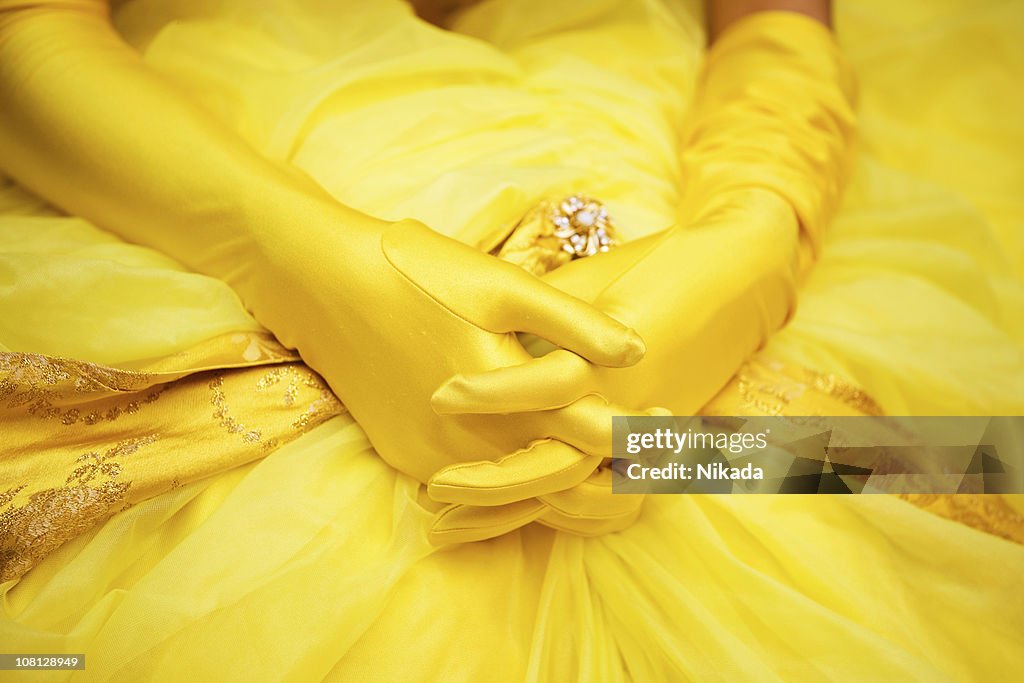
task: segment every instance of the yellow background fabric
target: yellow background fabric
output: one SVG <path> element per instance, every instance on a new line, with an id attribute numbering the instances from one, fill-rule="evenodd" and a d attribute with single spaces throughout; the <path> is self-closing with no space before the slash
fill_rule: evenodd
<path id="1" fill-rule="evenodd" d="M 1018 573 L 1024 546 L 886 497 L 650 497 L 637 524 L 616 535 L 585 539 L 534 526 L 487 542 L 437 549 L 425 539 L 430 516 L 415 482 L 380 462 L 358 426 L 343 414 L 260 460 L 136 504 L 56 551 L 23 578 L 1 584 L 0 642 L 7 651 L 86 652 L 89 680 L 253 678 L 368 680 L 992 680 L 1024 666 L 1024 606 Z M 490 0 L 462 15 L 449 32 L 424 24 L 398 2 L 217 2 L 139 0 L 118 5 L 115 24 L 149 61 L 271 157 L 297 163 L 344 203 L 388 219 L 412 217 L 474 246 L 489 248 L 538 201 L 579 189 L 606 202 L 627 241 L 673 225 L 681 189 L 675 141 L 693 95 L 703 42 L 697 2 Z M 836 374 L 863 388 L 890 414 L 1020 414 L 1024 406 L 1024 245 L 1020 238 L 1024 103 L 1012 80 L 1024 69 L 1024 14 L 1015 2 L 838 3 L 836 29 L 860 81 L 860 149 L 839 215 L 826 232 L 821 259 L 803 286 L 796 315 L 759 357 Z M 152 250 L 124 244 L 79 219 L 61 217 L 8 183 L 0 191 L 0 343 L 6 348 L 133 368 L 215 337 L 260 330 L 224 283 L 188 272 Z"/>

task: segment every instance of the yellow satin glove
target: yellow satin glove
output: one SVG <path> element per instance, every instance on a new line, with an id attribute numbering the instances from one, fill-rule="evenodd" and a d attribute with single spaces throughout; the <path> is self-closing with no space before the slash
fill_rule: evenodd
<path id="1" fill-rule="evenodd" d="M 709 51 L 704 81 L 683 155 L 686 184 L 680 227 L 560 267 L 545 276 L 546 281 L 589 301 L 640 332 L 649 347 L 646 359 L 628 371 L 586 367 L 567 354 L 553 353 L 536 363 L 473 376 L 454 377 L 433 396 L 435 409 L 447 414 L 550 409 L 595 392 L 627 405 L 663 405 L 682 415 L 698 409 L 793 311 L 804 247 L 814 248 L 839 195 L 853 132 L 849 75 L 828 28 L 804 16 L 783 11 L 753 14 L 729 27 Z"/>
<path id="2" fill-rule="evenodd" d="M 515 485 L 530 474 L 524 463 L 516 462 L 514 457 L 491 462 L 477 462 L 449 466 L 432 478 L 428 490 L 432 498 L 453 503 L 436 515 L 429 538 L 436 543 L 469 542 L 498 536 L 534 522 L 583 536 L 596 536 L 626 528 L 633 523 L 641 512 L 643 495 L 610 495 L 613 471 L 603 463 L 581 480 L 558 487 L 557 477 L 534 478 L 529 487 Z M 668 416 L 668 411 L 653 409 L 643 414 Z M 553 463 L 566 458 L 549 458 L 557 454 L 550 451 L 544 456 Z M 529 448 L 517 455 L 531 455 L 533 450 Z M 537 494 L 526 498 L 521 497 L 529 493 Z"/>
<path id="3" fill-rule="evenodd" d="M 662 405 L 678 415 L 692 414 L 726 383 L 740 363 L 786 321 L 796 302 L 798 226 L 792 209 L 777 195 L 760 188 L 719 195 L 689 229 L 669 231 L 623 245 L 606 254 L 573 262 L 548 274 L 547 281 L 582 298 L 592 298 L 596 306 L 640 331 L 649 349 L 643 360 L 629 369 L 597 368 L 557 349 L 528 364 L 474 375 L 453 377 L 433 395 L 433 405 L 439 413 L 496 413 L 554 409 L 595 393 L 622 405 Z M 552 348 L 537 342 L 534 347 Z"/>
<path id="4" fill-rule="evenodd" d="M 597 290 L 596 306 L 640 330 L 649 344 L 645 358 L 630 368 L 598 368 L 569 352 L 556 349 L 526 364 L 473 375 L 457 375 L 442 385 L 432 398 L 434 409 L 445 415 L 546 412 L 585 401 L 623 405 L 663 405 L 672 410 L 652 409 L 645 414 L 692 414 L 727 381 L 739 363 L 783 323 L 795 302 L 797 226 L 793 211 L 775 194 L 758 189 L 724 195 L 691 230 L 676 230 L 624 245 L 604 255 L 573 262 L 550 273 L 551 282 L 581 296 Z M 438 471 L 430 481 L 429 492 L 434 499 L 455 504 L 444 512 L 435 525 L 435 536 L 441 538 L 438 528 L 460 530 L 442 535 L 468 541 L 496 535 L 533 521 L 582 535 L 598 535 L 627 527 L 641 511 L 643 495 L 611 494 L 611 471 L 602 465 L 576 487 L 520 500 L 509 483 L 526 476 L 513 461 L 461 463 Z"/>
<path id="5" fill-rule="evenodd" d="M 640 360 L 644 349 L 640 337 L 606 315 L 509 264 L 440 235 L 411 219 L 373 231 L 310 230 L 315 237 L 298 240 L 283 230 L 274 248 L 263 248 L 254 258 L 238 253 L 225 255 L 224 269 L 243 260 L 254 264 L 250 275 L 233 278 L 255 314 L 287 345 L 298 349 L 306 363 L 323 375 L 366 432 L 378 453 L 393 466 L 425 482 L 441 467 L 468 460 L 493 459 L 513 454 L 534 441 L 533 457 L 513 456 L 513 460 L 528 464 L 520 486 L 531 491 L 555 491 L 582 481 L 610 451 L 609 418 L 625 409 L 591 401 L 575 402 L 554 410 L 515 415 L 439 415 L 431 409 L 430 396 L 450 375 L 534 362 L 513 333 L 533 333 L 589 362 L 612 366 L 627 366 Z"/>
<path id="6" fill-rule="evenodd" d="M 625 409 L 591 401 L 522 416 L 439 416 L 428 403 L 435 388 L 452 374 L 477 372 L 531 361 L 513 332 L 531 332 L 597 363 L 626 366 L 639 360 L 644 348 L 637 335 L 602 313 L 513 267 L 409 221 L 392 225 L 341 206 L 310 179 L 285 163 L 269 160 L 143 63 L 112 29 L 103 0 L 0 0 L 0 165 L 3 171 L 65 210 L 180 260 L 192 269 L 228 281 L 256 317 L 321 373 L 364 428 L 383 459 L 424 482 L 439 468 L 465 460 L 494 459 L 511 454 L 520 467 L 519 489 L 526 497 L 566 489 L 590 476 L 610 448 L 610 416 Z"/>
<path id="7" fill-rule="evenodd" d="M 773 11 L 752 14 L 727 27 L 710 48 L 706 58 L 702 82 L 681 145 L 684 191 L 680 225 L 688 225 L 716 195 L 734 190 L 763 188 L 781 197 L 795 213 L 802 229 L 801 266 L 807 268 L 806 255 L 818 253 L 825 227 L 837 207 L 848 174 L 856 123 L 852 106 L 855 98 L 855 78 L 831 31 L 821 23 L 795 12 Z"/>
<path id="8" fill-rule="evenodd" d="M 553 409 L 593 395 L 624 405 L 663 405 L 676 414 L 693 414 L 729 380 L 738 366 L 787 320 L 795 308 L 798 279 L 820 244 L 821 232 L 839 198 L 853 134 L 852 79 L 827 27 L 801 15 L 779 12 L 753 14 L 728 28 L 708 53 L 703 85 L 689 126 L 683 153 L 686 188 L 679 227 L 564 266 L 546 275 L 545 280 L 590 302 L 641 332 L 649 352 L 638 365 L 625 369 L 597 368 L 540 342 L 531 349 L 551 352 L 533 363 L 448 380 L 433 396 L 434 409 L 445 414 L 476 414 Z M 637 502 L 638 496 L 611 496 L 608 474 L 599 470 L 574 490 L 579 533 L 594 529 L 583 517 Z M 511 505 L 497 496 L 484 497 L 477 490 L 472 502 L 476 507 Z M 435 496 L 457 500 L 450 490 L 434 486 Z M 537 510 L 536 501 L 514 503 L 524 509 Z M 478 463 L 482 473 L 503 465 Z M 447 477 L 444 470 L 433 481 Z"/>

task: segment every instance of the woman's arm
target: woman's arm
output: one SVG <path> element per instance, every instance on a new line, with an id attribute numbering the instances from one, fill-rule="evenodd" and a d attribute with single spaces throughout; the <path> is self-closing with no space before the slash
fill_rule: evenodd
<path id="1" fill-rule="evenodd" d="M 853 128 L 851 77 L 820 13 L 759 12 L 754 9 L 780 9 L 784 3 L 717 2 L 719 34 L 708 53 L 698 96 L 683 137 L 682 161 L 684 189 L 679 226 L 553 270 L 544 279 L 597 305 L 642 332 L 649 351 L 637 366 L 623 369 L 594 368 L 579 363 L 569 354 L 550 353 L 546 363 L 511 367 L 459 378 L 442 386 L 431 398 L 436 411 L 461 415 L 542 409 L 594 393 L 616 402 L 665 405 L 678 415 L 695 414 L 735 373 L 740 364 L 786 321 L 795 304 L 799 265 L 808 263 L 841 189 Z M 611 496 L 610 476 L 595 476 L 571 492 L 571 507 L 576 515 L 598 514 L 633 496 Z M 460 484 L 476 492 L 484 481 L 516 474 L 511 462 L 477 468 L 460 466 Z M 799 3 L 809 10 L 825 4 Z"/>
<path id="2" fill-rule="evenodd" d="M 89 219 L 131 241 L 157 248 L 200 271 L 222 277 L 230 275 L 209 253 L 245 239 L 257 246 L 272 227 L 290 223 L 311 233 L 330 218 L 333 230 L 359 230 L 375 221 L 334 201 L 318 185 L 291 168 L 268 160 L 148 67 L 112 28 L 106 0 L 57 0 L 49 2 L 0 0 L 0 170 L 67 212 Z"/>
<path id="3" fill-rule="evenodd" d="M 591 360 L 618 366 L 635 363 L 643 353 L 643 343 L 620 323 L 514 267 L 436 233 L 412 220 L 390 225 L 340 205 L 306 175 L 265 158 L 150 69 L 115 33 L 102 0 L 0 1 L 0 169 L 61 208 L 99 224 L 129 240 L 159 249 L 198 271 L 223 279 L 234 287 L 253 314 L 324 377 L 366 431 L 380 455 L 397 468 L 425 482 L 439 467 L 464 460 L 495 459 L 532 444 L 525 457 L 533 466 L 520 483 L 532 492 L 565 488 L 590 474 L 606 446 L 603 435 L 613 409 L 598 401 L 581 402 L 547 413 L 474 420 L 440 417 L 431 410 L 428 397 L 450 375 L 531 361 L 512 333 L 530 331 Z"/>
<path id="4" fill-rule="evenodd" d="M 788 11 L 736 12 L 769 4 L 733 1 L 728 16 L 733 17 L 708 50 L 695 101 L 681 134 L 682 197 L 678 225 L 658 234 L 555 269 L 544 278 L 566 291 L 586 299 L 640 331 L 649 346 L 645 359 L 632 369 L 610 370 L 574 367 L 568 358 L 562 366 L 548 365 L 543 386 L 527 381 L 530 369 L 503 369 L 444 387 L 433 396 L 438 409 L 456 412 L 487 412 L 557 404 L 592 391 L 624 404 L 662 404 L 683 415 L 698 410 L 726 383 L 740 365 L 786 322 L 796 305 L 798 277 L 812 261 L 842 191 L 854 132 L 852 76 L 829 30 L 816 17 Z"/>

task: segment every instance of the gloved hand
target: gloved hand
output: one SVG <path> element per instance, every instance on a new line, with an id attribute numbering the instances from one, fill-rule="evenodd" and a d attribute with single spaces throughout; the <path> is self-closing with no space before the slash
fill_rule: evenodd
<path id="1" fill-rule="evenodd" d="M 679 415 L 692 414 L 727 381 L 736 367 L 788 318 L 795 303 L 799 228 L 792 210 L 776 195 L 759 188 L 719 195 L 688 229 L 676 229 L 623 245 L 607 253 L 572 262 L 548 274 L 546 280 L 583 298 L 592 298 L 596 306 L 641 331 L 648 346 L 647 355 L 635 366 L 627 369 L 597 368 L 556 349 L 531 363 L 448 380 L 433 396 L 433 405 L 439 413 L 497 413 L 554 409 L 594 393 L 622 405 L 663 405 Z M 553 348 L 536 342 L 531 347 Z"/>
<path id="2" fill-rule="evenodd" d="M 429 538 L 436 543 L 470 542 L 499 536 L 535 521 L 550 527 L 584 536 L 595 536 L 623 529 L 632 524 L 641 512 L 643 495 L 610 495 L 612 470 L 603 463 L 583 480 L 559 489 L 549 485 L 550 491 L 530 498 L 515 500 L 526 491 L 518 487 L 511 496 L 507 485 L 517 480 L 523 471 L 512 458 L 492 463 L 482 462 L 451 466 L 441 471 L 430 481 L 429 492 L 432 498 L 453 503 L 436 515 Z M 541 478 L 536 483 L 555 484 L 554 478 Z M 651 410 L 647 415 L 668 415 L 667 411 Z"/>
<path id="3" fill-rule="evenodd" d="M 155 248 L 195 270 L 228 281 L 256 317 L 321 373 L 363 426 L 385 461 L 423 481 L 443 466 L 465 460 L 500 458 L 537 440 L 526 482 L 543 479 L 542 491 L 567 488 L 589 476 L 608 449 L 609 415 L 625 410 L 591 402 L 523 416 L 437 416 L 429 406 L 430 394 L 447 376 L 530 362 L 513 331 L 532 332 L 598 363 L 627 366 L 639 360 L 644 348 L 637 335 L 593 308 L 508 265 L 434 233 L 413 221 L 391 225 L 342 206 L 310 179 L 287 164 L 268 159 L 139 59 L 112 29 L 105 0 L 0 0 L 0 169 L 55 204 L 133 241 Z"/>
<path id="4" fill-rule="evenodd" d="M 430 534 L 431 540 L 436 543 L 477 541 L 500 535 L 535 521 L 554 528 L 586 536 L 600 535 L 628 527 L 640 513 L 643 496 L 631 495 L 611 496 L 612 472 L 606 459 L 593 464 L 586 477 L 578 477 L 582 467 L 571 478 L 562 473 L 561 466 L 570 467 L 579 457 L 558 442 L 554 442 L 541 453 L 542 442 L 495 461 L 481 461 L 461 463 L 443 468 L 430 479 L 427 493 L 435 500 L 450 504 L 435 517 Z M 601 434 L 601 455 L 611 456 L 611 416 L 637 413 L 609 407 L 605 427 Z M 590 406 L 598 409 L 609 404 L 602 396 L 587 396 L 571 404 L 566 410 Z M 652 408 L 640 414 L 667 417 L 671 412 L 662 408 Z"/>
<path id="5" fill-rule="evenodd" d="M 534 411 L 520 415 L 440 415 L 431 410 L 430 397 L 438 385 L 452 375 L 485 371 L 512 365 L 544 363 L 530 358 L 513 333 L 519 331 L 541 336 L 583 361 L 619 367 L 636 363 L 645 350 L 639 337 L 612 318 L 509 264 L 440 235 L 411 219 L 373 231 L 318 229 L 316 239 L 293 240 L 287 232 L 273 237 L 274 246 L 250 258 L 229 257 L 230 263 L 248 262 L 243 274 L 236 265 L 232 279 L 255 314 L 287 345 L 298 349 L 306 363 L 322 374 L 367 433 L 379 454 L 392 465 L 424 482 L 442 467 L 467 460 L 494 459 L 508 455 L 535 441 L 531 458 L 513 457 L 519 463 L 529 462 L 522 486 L 529 490 L 560 490 L 584 480 L 610 452 L 610 417 L 627 409 L 593 401 L 569 402 L 550 411 Z"/>
<path id="6" fill-rule="evenodd" d="M 643 360 L 629 368 L 597 367 L 564 350 L 555 349 L 529 363 L 468 376 L 458 374 L 443 384 L 432 398 L 434 409 L 443 414 L 528 413 L 532 410 L 548 411 L 585 401 L 623 405 L 663 405 L 672 410 L 649 409 L 649 415 L 692 414 L 727 381 L 737 366 L 789 315 L 795 298 L 797 226 L 792 210 L 775 195 L 760 189 L 723 195 L 690 230 L 676 230 L 626 244 L 602 255 L 574 261 L 548 275 L 556 285 L 583 297 L 596 291 L 596 306 L 642 331 L 649 348 Z M 493 536 L 534 521 L 582 535 L 597 535 L 627 527 L 640 512 L 643 496 L 634 494 L 611 495 L 611 470 L 602 466 L 576 487 L 523 500 L 511 482 L 524 477 L 514 461 L 482 462 L 453 465 L 434 474 L 428 490 L 434 499 L 454 504 L 434 523 L 434 539 L 472 540 Z"/>
<path id="7" fill-rule="evenodd" d="M 558 268 L 544 279 L 587 300 L 641 332 L 649 349 L 644 361 L 627 370 L 585 367 L 567 354 L 553 353 L 539 363 L 470 376 L 455 376 L 434 394 L 434 408 L 447 414 L 550 409 L 595 392 L 628 405 L 662 404 L 683 415 L 695 410 L 726 382 L 738 365 L 787 319 L 794 307 L 798 276 L 820 244 L 822 229 L 838 200 L 853 132 L 849 74 L 827 27 L 800 15 L 779 11 L 753 14 L 729 27 L 709 51 L 704 82 L 683 152 L 686 187 L 679 227 Z M 549 379 L 538 386 L 535 372 Z"/>
<path id="8" fill-rule="evenodd" d="M 552 351 L 536 363 L 450 378 L 433 396 L 434 409 L 445 414 L 478 414 L 552 409 L 594 394 L 623 405 L 663 405 L 676 414 L 693 414 L 728 381 L 738 366 L 790 317 L 795 307 L 797 282 L 819 248 L 822 230 L 839 198 L 853 134 L 852 79 L 827 28 L 805 17 L 781 11 L 753 14 L 729 27 L 709 51 L 704 78 L 682 151 L 685 188 L 678 227 L 557 268 L 545 280 L 588 301 L 639 331 L 649 347 L 645 358 L 632 368 L 595 368 L 542 342 L 531 345 L 532 352 Z M 591 512 L 633 496 L 611 496 L 606 480 L 595 476 L 577 490 Z M 509 504 L 497 496 L 475 496 L 475 506 Z M 456 502 L 458 497 L 437 487 L 437 495 Z M 473 509 L 457 511 L 461 516 L 473 515 Z"/>

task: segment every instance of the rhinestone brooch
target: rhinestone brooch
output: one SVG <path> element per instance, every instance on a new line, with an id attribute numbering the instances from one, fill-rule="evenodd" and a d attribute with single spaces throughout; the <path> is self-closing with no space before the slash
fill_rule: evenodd
<path id="1" fill-rule="evenodd" d="M 571 195 L 555 205 L 549 217 L 554 227 L 554 236 L 561 241 L 562 249 L 576 258 L 588 256 L 607 251 L 617 243 L 614 237 L 614 226 L 606 208 L 599 201 L 579 195 Z"/>

